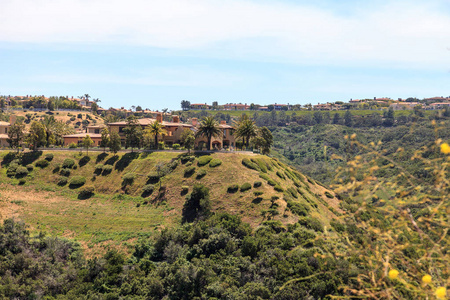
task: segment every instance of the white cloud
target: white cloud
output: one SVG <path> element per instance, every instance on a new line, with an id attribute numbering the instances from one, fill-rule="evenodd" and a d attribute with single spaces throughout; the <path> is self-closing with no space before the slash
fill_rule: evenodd
<path id="1" fill-rule="evenodd" d="M 450 16 L 430 3 L 392 2 L 367 9 L 361 8 L 346 16 L 316 7 L 273 2 L 255 2 L 240 0 L 164 0 L 158 1 L 136 0 L 1 0 L 0 5 L 0 42 L 59 43 L 71 44 L 75 47 L 95 43 L 113 45 L 140 45 L 198 53 L 202 55 L 283 60 L 287 62 L 318 63 L 341 65 L 348 64 L 386 64 L 390 66 L 409 66 L 439 68 L 450 63 L 450 53 L 447 49 L 450 45 Z"/>

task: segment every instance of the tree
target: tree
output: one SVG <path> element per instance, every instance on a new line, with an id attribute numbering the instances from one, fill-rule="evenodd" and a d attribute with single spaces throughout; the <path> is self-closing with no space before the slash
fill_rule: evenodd
<path id="1" fill-rule="evenodd" d="M 195 184 L 191 194 L 186 196 L 186 201 L 183 206 L 182 215 L 182 222 L 192 222 L 197 219 L 201 219 L 205 218 L 210 214 L 210 210 L 211 206 L 209 196 L 209 189 L 201 184 Z"/>
<path id="2" fill-rule="evenodd" d="M 208 116 L 203 118 L 200 122 L 198 129 L 195 135 L 196 139 L 198 137 L 205 136 L 207 139 L 207 150 L 210 150 L 212 137 L 217 137 L 221 135 L 222 131 L 220 130 L 219 123 L 212 116 Z"/>
<path id="3" fill-rule="evenodd" d="M 5 100 L 3 99 L 1 99 L 0 102 L 1 111 L 3 112 L 5 107 Z"/>
<path id="4" fill-rule="evenodd" d="M 47 104 L 47 109 L 48 107 L 49 111 L 53 111 L 55 108 L 54 102 L 51 100 L 49 100 Z"/>
<path id="5" fill-rule="evenodd" d="M 351 111 L 350 113 L 350 110 L 347 110 L 345 113 L 344 118 L 344 122 L 345 126 L 351 127 L 353 123 Z"/>
<path id="6" fill-rule="evenodd" d="M 97 102 L 96 104 L 95 102 L 91 104 L 91 112 L 95 114 L 97 114 L 98 107 Z"/>
<path id="7" fill-rule="evenodd" d="M 189 110 L 191 105 L 190 101 L 184 100 L 182 100 L 181 103 L 182 110 L 185 111 Z"/>
<path id="8" fill-rule="evenodd" d="M 42 146 L 46 144 L 46 136 L 47 136 L 44 125 L 42 123 L 35 121 L 34 120 L 31 124 L 30 130 L 28 135 L 27 138 L 29 145 L 33 151 L 36 151 L 38 147 Z"/>
<path id="9" fill-rule="evenodd" d="M 340 114 L 336 112 L 333 117 L 333 119 L 332 123 L 335 124 L 339 124 L 340 122 Z"/>
<path id="10" fill-rule="evenodd" d="M 384 116 L 385 120 L 383 121 L 383 125 L 389 127 L 393 126 L 395 122 L 394 113 L 394 111 L 392 107 L 390 107 L 389 110 L 384 112 Z"/>
<path id="11" fill-rule="evenodd" d="M 188 153 L 190 153 L 190 150 L 194 147 L 195 141 L 195 135 L 193 131 L 189 129 L 185 129 L 182 133 L 181 136 L 181 140 L 185 148 L 188 149 Z"/>
<path id="12" fill-rule="evenodd" d="M 240 119 L 237 123 L 236 130 L 236 137 L 238 138 L 242 138 L 247 148 L 249 147 L 249 143 L 251 138 L 256 136 L 257 134 L 257 126 L 256 126 L 254 121 L 249 118 L 246 114 L 242 114 Z"/>
<path id="13" fill-rule="evenodd" d="M 254 143 L 256 148 L 260 149 L 261 153 L 264 154 L 269 154 L 270 152 L 270 148 L 272 147 L 273 143 L 273 136 L 271 132 L 268 128 L 264 126 L 258 130 L 258 134 L 257 135 L 254 139 Z"/>
<path id="14" fill-rule="evenodd" d="M 45 115 L 43 120 L 42 122 L 42 126 L 43 124 L 46 135 L 46 147 L 49 147 L 50 144 L 55 144 L 54 129 L 56 121 L 57 120 L 53 117 L 55 116 L 49 116 Z"/>
<path id="15" fill-rule="evenodd" d="M 10 126 L 8 133 L 8 136 L 7 141 L 12 149 L 17 148 L 17 151 L 23 139 L 25 126 L 23 123 L 19 123 L 17 122 Z"/>
<path id="16" fill-rule="evenodd" d="M 127 125 L 124 129 L 125 137 L 125 148 L 131 147 L 131 148 L 133 152 L 133 148 L 138 148 L 138 150 L 141 146 L 141 142 L 143 138 L 143 134 L 142 129 L 136 118 L 137 117 L 131 116 L 127 118 Z"/>
<path id="17" fill-rule="evenodd" d="M 109 150 L 115 154 L 121 149 L 121 140 L 119 134 L 116 132 L 112 132 L 110 133 L 109 142 Z"/>
<path id="18" fill-rule="evenodd" d="M 101 133 L 101 139 L 100 144 L 99 146 L 104 148 L 104 153 L 105 151 L 107 146 L 108 148 L 110 141 L 110 134 L 107 128 L 104 128 Z"/>
<path id="19" fill-rule="evenodd" d="M 87 153 L 88 156 L 88 151 L 89 147 L 91 147 L 94 143 L 90 137 L 89 135 L 85 135 L 87 136 L 83 139 L 82 144 L 85 149 L 86 147 Z"/>
<path id="20" fill-rule="evenodd" d="M 167 133 L 163 126 L 159 121 L 155 120 L 145 131 L 145 133 L 146 135 L 154 137 L 154 146 L 156 150 L 158 147 L 158 136 L 165 136 Z"/>

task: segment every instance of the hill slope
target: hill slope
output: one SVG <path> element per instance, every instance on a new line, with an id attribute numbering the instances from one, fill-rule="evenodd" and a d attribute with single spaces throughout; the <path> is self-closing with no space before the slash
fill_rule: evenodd
<path id="1" fill-rule="evenodd" d="M 5 219 L 14 216 L 24 220 L 35 230 L 43 230 L 55 234 L 78 238 L 86 248 L 95 248 L 99 245 L 113 243 L 120 245 L 139 236 L 148 235 L 160 228 L 170 227 L 181 222 L 183 206 L 194 185 L 201 184 L 208 188 L 213 212 L 226 212 L 237 215 L 255 227 L 268 220 L 279 222 L 284 225 L 296 223 L 299 219 L 308 216 L 329 228 L 329 222 L 340 213 L 338 200 L 331 191 L 275 159 L 260 155 L 223 153 L 199 156 L 168 152 L 146 153 L 128 153 L 115 156 L 105 153 L 92 153 L 88 155 L 67 151 L 18 154 L 1 152 L 2 165 L 0 176 L 2 191 L 0 195 L 0 218 Z M 82 190 L 89 192 L 89 188 L 93 189 L 93 196 L 80 194 Z M 84 179 L 86 183 L 77 185 L 75 181 Z"/>

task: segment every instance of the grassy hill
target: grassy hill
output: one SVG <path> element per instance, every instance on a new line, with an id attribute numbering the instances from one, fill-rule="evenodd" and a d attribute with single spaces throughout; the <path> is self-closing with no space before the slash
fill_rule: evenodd
<path id="1" fill-rule="evenodd" d="M 275 159 L 260 155 L 217 153 L 209 155 L 191 155 L 167 152 L 147 153 L 128 153 L 115 156 L 107 153 L 91 153 L 87 155 L 76 152 L 51 152 L 19 153 L 0 152 L 1 167 L 0 219 L 15 217 L 23 220 L 35 230 L 77 239 L 87 249 L 95 252 L 105 245 L 130 246 L 137 237 L 151 235 L 162 228 L 172 227 L 181 223 L 183 206 L 194 185 L 201 184 L 208 188 L 213 212 L 226 212 L 237 215 L 255 228 L 265 221 L 276 221 L 284 225 L 296 223 L 302 217 L 306 223 L 316 220 L 326 228 L 330 228 L 329 221 L 340 214 L 339 202 L 332 192 L 314 181 Z"/>

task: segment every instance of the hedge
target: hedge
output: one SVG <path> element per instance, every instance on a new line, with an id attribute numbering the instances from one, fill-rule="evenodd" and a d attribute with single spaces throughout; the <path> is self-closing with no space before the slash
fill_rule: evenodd
<path id="1" fill-rule="evenodd" d="M 70 179 L 69 184 L 72 187 L 79 187 L 85 184 L 86 180 L 85 177 L 81 176 L 75 176 Z"/>
<path id="2" fill-rule="evenodd" d="M 212 157 L 210 156 L 201 156 L 200 158 L 199 156 L 198 162 L 198 166 L 203 166 L 209 163 L 212 159 Z"/>
<path id="3" fill-rule="evenodd" d="M 50 163 L 46 160 L 40 160 L 36 162 L 35 165 L 36 166 L 42 168 L 44 168 L 48 166 L 49 164 Z"/>
<path id="4" fill-rule="evenodd" d="M 75 166 L 75 161 L 72 159 L 67 158 L 67 159 L 64 160 L 62 166 L 62 168 L 69 168 L 69 169 L 73 168 L 74 164 Z"/>
<path id="5" fill-rule="evenodd" d="M 209 164 L 209 167 L 214 168 L 221 165 L 222 163 L 223 162 L 219 159 L 212 159 Z"/>
<path id="6" fill-rule="evenodd" d="M 244 192 L 252 188 L 252 185 L 249 183 L 245 183 L 240 187 L 240 191 L 243 192 Z"/>

